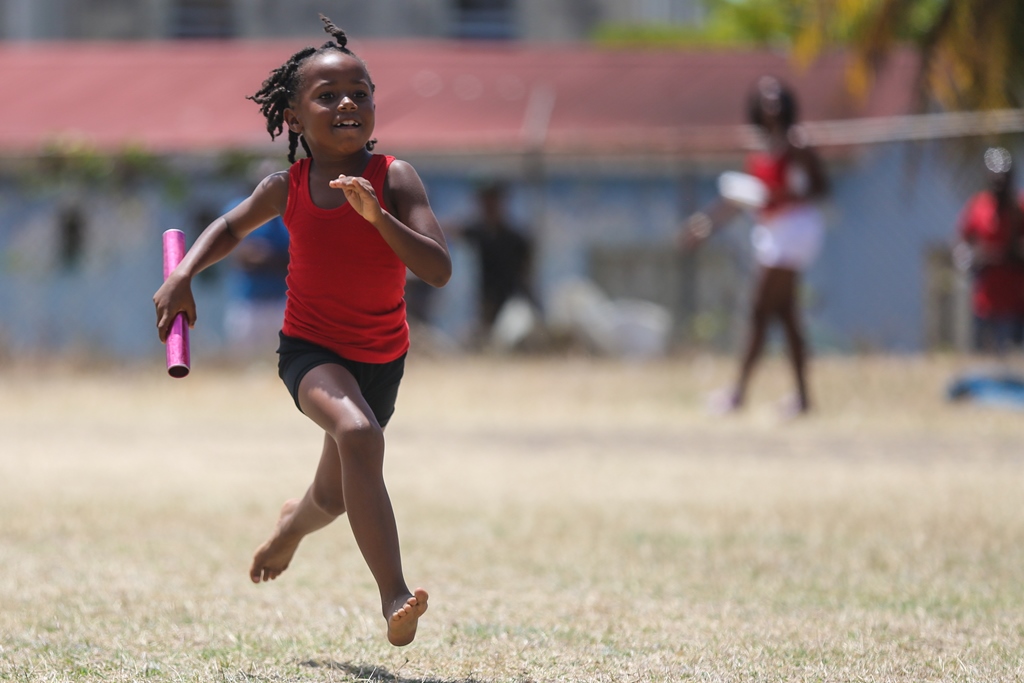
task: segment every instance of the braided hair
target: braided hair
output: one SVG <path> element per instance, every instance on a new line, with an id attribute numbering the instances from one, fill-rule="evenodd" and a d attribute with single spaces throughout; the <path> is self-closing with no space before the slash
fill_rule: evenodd
<path id="1" fill-rule="evenodd" d="M 302 65 L 312 56 L 326 53 L 331 50 L 337 50 L 354 58 L 366 67 L 365 62 L 347 47 L 348 40 L 345 32 L 324 15 L 320 14 L 326 32 L 332 35 L 333 40 L 327 42 L 318 48 L 308 47 L 293 54 L 283 65 L 272 71 L 255 95 L 246 97 L 258 104 L 267 122 L 267 130 L 272 140 L 282 133 L 285 125 L 284 113 L 296 96 L 301 83 L 300 72 Z M 297 147 L 301 143 L 307 157 L 312 154 L 302 135 L 289 130 L 289 162 L 294 164 Z M 370 139 L 365 147 L 372 151 L 377 139 Z M 375 89 L 371 78 L 371 92 Z"/>

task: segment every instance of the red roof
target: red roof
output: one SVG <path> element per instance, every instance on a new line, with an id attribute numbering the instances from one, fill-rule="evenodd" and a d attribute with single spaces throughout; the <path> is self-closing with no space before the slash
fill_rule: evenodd
<path id="1" fill-rule="evenodd" d="M 414 41 L 359 41 L 352 46 L 366 61 L 377 87 L 377 130 L 382 149 L 398 152 L 518 151 L 542 144 L 546 151 L 640 149 L 681 153 L 737 149 L 737 124 L 743 123 L 745 93 L 758 76 L 770 72 L 790 82 L 798 91 L 804 121 L 904 114 L 909 111 L 914 57 L 900 54 L 866 100 L 857 103 L 844 88 L 844 61 L 840 55 L 830 55 L 803 72 L 783 55 L 766 52 L 623 51 L 574 46 Z M 80 142 L 104 151 L 134 145 L 156 152 L 197 152 L 236 149 L 264 150 L 271 144 L 257 106 L 244 98 L 257 90 L 267 74 L 313 40 L 220 42 L 70 43 L 0 44 L 0 115 L 6 124 L 0 131 L 0 153 L 32 153 L 59 141 Z"/>

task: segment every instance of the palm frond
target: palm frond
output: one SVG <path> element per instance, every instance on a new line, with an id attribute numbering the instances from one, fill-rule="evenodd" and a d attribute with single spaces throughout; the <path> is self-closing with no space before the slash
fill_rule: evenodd
<path id="1" fill-rule="evenodd" d="M 845 46 L 852 52 L 847 72 L 848 88 L 855 94 L 866 95 L 889 56 L 903 45 L 914 45 L 922 56 L 916 86 L 917 109 L 924 111 L 935 106 L 952 110 L 978 110 L 1010 108 L 1024 106 L 1024 0 L 706 0 L 719 29 L 730 26 L 735 34 L 759 45 L 787 35 L 792 55 L 797 64 L 808 65 L 821 54 L 834 46 Z"/>

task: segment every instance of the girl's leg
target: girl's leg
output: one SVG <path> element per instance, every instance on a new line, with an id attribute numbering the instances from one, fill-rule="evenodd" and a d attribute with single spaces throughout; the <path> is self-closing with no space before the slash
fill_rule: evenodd
<path id="1" fill-rule="evenodd" d="M 299 384 L 299 401 L 302 411 L 329 434 L 337 446 L 343 502 L 357 544 L 379 588 L 383 613 L 388 622 L 388 636 L 393 645 L 405 645 L 414 639 L 418 618 L 427 608 L 427 593 L 421 589 L 410 592 L 403 575 L 396 522 L 383 477 L 384 437 L 383 432 L 350 372 L 339 365 L 325 364 L 312 369 Z"/>
<path id="2" fill-rule="evenodd" d="M 734 407 L 741 407 L 744 403 L 750 379 L 762 353 L 769 324 L 773 313 L 772 307 L 773 281 L 775 268 L 762 268 L 755 287 L 754 299 L 750 315 L 750 327 L 746 345 L 741 358 L 740 371 L 731 399 Z"/>
<path id="3" fill-rule="evenodd" d="M 798 301 L 800 276 L 796 270 L 783 270 L 780 279 L 780 317 L 786 337 L 790 360 L 794 375 L 798 402 L 796 408 L 799 413 L 810 411 L 810 404 L 806 379 L 807 351 L 800 316 Z"/>
<path id="4" fill-rule="evenodd" d="M 340 460 L 336 443 L 330 435 L 325 434 L 324 445 L 314 481 L 301 499 L 287 500 L 282 507 L 279 519 L 270 537 L 255 553 L 250 570 L 250 576 L 253 582 L 268 581 L 277 578 L 288 566 L 300 542 L 304 536 L 329 524 L 345 511 L 342 489 Z"/>

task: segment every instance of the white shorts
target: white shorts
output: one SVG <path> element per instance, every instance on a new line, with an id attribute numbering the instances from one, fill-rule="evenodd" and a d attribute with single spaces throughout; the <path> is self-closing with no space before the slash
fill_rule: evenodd
<path id="1" fill-rule="evenodd" d="M 752 241 L 757 263 L 764 267 L 785 268 L 800 270 L 808 268 L 818 256 L 822 245 L 824 233 L 824 218 L 818 206 L 807 204 L 801 204 L 782 209 L 759 221 L 752 232 Z"/>

